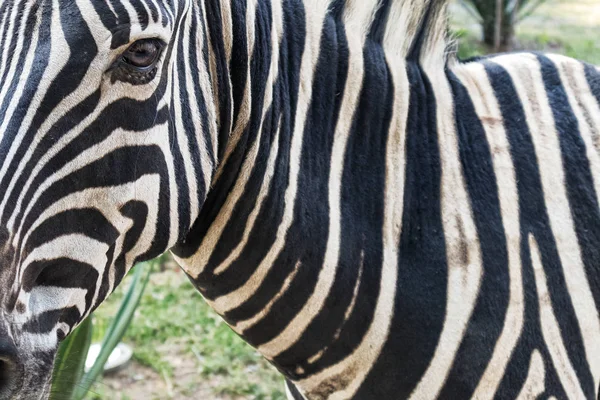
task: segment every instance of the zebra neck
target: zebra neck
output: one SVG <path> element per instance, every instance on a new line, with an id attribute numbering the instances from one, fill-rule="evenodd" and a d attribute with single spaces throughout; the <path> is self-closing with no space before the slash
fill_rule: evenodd
<path id="1" fill-rule="evenodd" d="M 204 32 L 208 37 L 208 71 L 212 81 L 218 128 L 217 144 L 219 165 L 212 183 L 229 188 L 232 182 L 220 177 L 237 176 L 243 164 L 241 155 L 247 154 L 261 129 L 273 131 L 282 107 L 288 106 L 293 113 L 297 106 L 308 106 L 303 103 L 312 101 L 310 89 L 298 83 L 312 77 L 320 78 L 328 75 L 309 70 L 319 67 L 320 54 L 335 54 L 330 63 L 344 62 L 350 47 L 359 52 L 374 47 L 385 48 L 386 60 L 396 70 L 403 69 L 405 62 L 419 63 L 442 72 L 447 56 L 447 0 L 428 0 L 424 1 L 402 0 L 391 2 L 348 0 L 205 0 L 201 9 L 206 26 Z M 338 65 L 340 75 L 352 74 L 351 65 Z M 362 76 L 351 76 L 358 84 Z M 333 46 L 324 53 L 322 45 Z M 298 77 L 304 65 L 304 75 Z M 294 112 L 289 118 L 297 118 Z M 369 67 L 364 64 L 357 69 Z M 288 123 L 304 122 L 295 120 Z"/>
<path id="2" fill-rule="evenodd" d="M 401 209 L 396 206 L 404 186 L 386 187 L 386 178 L 401 181 L 408 102 L 427 105 L 427 93 L 411 89 L 423 85 L 420 62 L 444 76 L 444 47 L 438 58 L 422 58 L 418 50 L 423 41 L 413 34 L 414 42 L 401 51 L 392 43 L 384 42 L 385 25 L 378 28 L 377 12 L 366 18 L 345 15 L 342 9 L 307 9 L 299 0 L 282 2 L 248 1 L 244 11 L 220 1 L 221 27 L 211 37 L 216 67 L 228 72 L 214 74 L 217 80 L 221 135 L 227 143 L 220 146 L 220 164 L 204 207 L 185 243 L 174 249 L 175 256 L 212 307 L 216 309 L 236 331 L 294 380 L 304 377 L 340 360 L 345 351 L 367 336 L 366 329 L 382 291 L 380 280 L 386 242 L 397 241 Z"/>

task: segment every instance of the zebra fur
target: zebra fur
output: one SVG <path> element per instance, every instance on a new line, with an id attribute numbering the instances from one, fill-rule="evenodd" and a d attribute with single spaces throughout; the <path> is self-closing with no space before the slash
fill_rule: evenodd
<path id="1" fill-rule="evenodd" d="M 208 303 L 244 338 L 284 374 L 289 398 L 338 399 L 597 398 L 600 381 L 599 262 L 600 214 L 597 197 L 600 166 L 597 137 L 600 131 L 600 73 L 597 68 L 562 56 L 529 53 L 507 54 L 465 61 L 457 60 L 447 33 L 445 0 L 110 0 L 6 0 L 0 4 L 0 240 L 3 263 L 0 269 L 0 362 L 0 398 L 25 399 L 47 398 L 53 357 L 59 342 L 110 294 L 134 264 L 170 250 Z M 160 59 L 146 70 L 125 65 L 124 56 L 131 46 L 145 39 L 161 47 Z"/>

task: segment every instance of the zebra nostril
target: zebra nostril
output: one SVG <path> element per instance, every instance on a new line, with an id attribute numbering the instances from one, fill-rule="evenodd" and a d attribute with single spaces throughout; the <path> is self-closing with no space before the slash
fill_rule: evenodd
<path id="1" fill-rule="evenodd" d="M 1 360 L 0 361 L 0 388 L 5 386 L 8 384 L 10 377 L 10 366 L 7 361 Z"/>
<path id="2" fill-rule="evenodd" d="M 13 393 L 19 384 L 20 370 L 17 355 L 17 348 L 11 343 L 4 339 L 0 339 L 0 398 L 10 398 L 10 394 Z"/>
<path id="3" fill-rule="evenodd" d="M 12 376 L 14 369 L 10 362 L 0 359 L 0 395 L 4 396 L 8 395 L 12 391 L 11 388 L 14 384 Z"/>

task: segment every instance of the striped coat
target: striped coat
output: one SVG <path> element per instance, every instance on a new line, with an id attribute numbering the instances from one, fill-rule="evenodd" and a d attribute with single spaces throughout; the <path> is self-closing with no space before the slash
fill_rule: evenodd
<path id="1" fill-rule="evenodd" d="M 154 257 L 169 249 L 211 307 L 284 374 L 291 399 L 487 399 L 596 399 L 600 382 L 600 251 L 600 214 L 597 185 L 600 178 L 600 73 L 598 68 L 561 56 L 526 53 L 508 54 L 466 61 L 457 60 L 446 32 L 446 0 L 4 0 L 0 5 L 0 289 L 0 399 L 35 399 L 49 396 L 48 378 L 58 343 L 113 290 L 134 263 Z"/>

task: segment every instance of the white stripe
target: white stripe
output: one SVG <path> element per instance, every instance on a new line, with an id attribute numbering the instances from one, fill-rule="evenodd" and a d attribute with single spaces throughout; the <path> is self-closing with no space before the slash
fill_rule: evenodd
<path id="1" fill-rule="evenodd" d="M 437 397 L 451 368 L 477 300 L 483 270 L 480 247 L 476 229 L 462 171 L 462 167 L 458 147 L 457 131 L 454 122 L 454 106 L 451 89 L 445 74 L 437 72 L 437 68 L 431 68 L 428 74 L 437 104 L 437 126 L 442 175 L 441 186 L 441 208 L 444 234 L 446 245 L 446 256 L 448 272 L 447 300 L 444 325 L 433 357 L 426 372 L 411 395 L 411 399 L 433 399 Z M 465 246 L 467 254 L 462 254 Z"/>
<path id="2" fill-rule="evenodd" d="M 38 107 L 52 81 L 55 76 L 65 64 L 67 58 L 60 58 L 57 60 L 51 55 L 56 53 L 51 52 L 48 68 L 45 70 L 36 94 L 31 100 L 28 111 L 23 120 L 20 127 L 13 140 L 0 168 L 0 178 L 3 182 L 7 179 L 15 180 L 18 178 L 18 174 L 8 177 L 6 173 L 16 153 L 17 149 L 21 144 L 26 131 L 29 126 Z M 31 40 L 35 45 L 30 48 L 25 60 L 25 65 L 18 72 L 22 76 L 32 70 L 35 53 L 39 51 L 37 47 L 39 39 L 39 30 L 41 18 L 39 18 L 34 29 L 34 33 Z M 22 96 L 13 96 L 5 113 L 3 122 L 0 126 L 0 134 L 4 135 L 18 105 Z M 16 71 L 16 64 L 19 57 L 10 57 L 13 61 L 10 67 L 9 72 L 4 82 L 6 85 L 0 91 L 0 99 L 7 99 L 7 91 L 10 86 L 9 84 L 14 78 Z M 0 204 L 0 216 L 4 217 L 4 209 L 7 200 L 10 196 L 12 184 L 3 195 L 4 198 Z M 25 93 L 25 86 L 28 80 L 19 78 L 15 93 Z M 23 51 L 23 43 L 20 41 L 14 51 L 15 55 Z M 62 36 L 52 31 L 52 35 Z M 22 30 L 26 24 L 23 24 Z M 22 37 L 22 31 L 19 36 Z"/>
<path id="3" fill-rule="evenodd" d="M 2 87 L 0 91 L 0 98 L 4 99 L 9 88 L 18 63 L 19 57 L 9 56 L 8 52 L 12 50 L 13 55 L 21 54 L 23 50 L 25 38 L 25 30 L 27 24 L 21 22 L 19 26 L 16 34 L 13 34 L 17 18 L 21 19 L 25 15 L 29 15 L 34 3 L 26 3 L 22 14 L 19 13 L 20 4 L 14 1 L 10 13 L 6 17 L 8 20 L 8 28 L 6 36 L 6 41 L 3 47 L 3 64 L 1 65 L 0 73 L 4 76 L 8 67 L 9 73 L 2 83 Z M 41 21 L 41 11 L 45 7 L 41 6 L 38 11 L 36 23 L 33 29 L 33 34 L 29 40 L 36 45 L 29 48 L 29 53 L 26 59 L 25 67 L 29 67 L 18 71 L 20 73 L 26 73 L 30 71 L 31 65 L 31 60 L 34 58 L 39 36 L 39 28 Z"/>
<path id="4" fill-rule="evenodd" d="M 543 359 L 539 351 L 536 348 L 532 353 L 526 380 L 516 400 L 528 400 L 535 399 L 545 391 L 545 371 Z M 473 398 L 477 398 L 475 395 Z"/>
<path id="5" fill-rule="evenodd" d="M 394 21 L 386 24 L 384 40 L 386 55 L 401 58 L 406 57 L 418 28 L 422 13 L 425 7 L 426 2 L 421 0 L 405 0 L 401 1 L 393 1 L 390 7 L 388 21 Z"/>
<path id="6" fill-rule="evenodd" d="M 583 339 L 587 360 L 592 371 L 600 371 L 600 322 L 584 267 L 565 186 L 565 176 L 559 142 L 554 120 L 543 82 L 539 63 L 534 55 L 519 55 L 519 64 L 510 62 L 511 56 L 497 57 L 494 61 L 506 68 L 513 80 L 523 106 L 535 149 L 550 223 L 557 247 L 567 287 L 573 301 L 573 305 Z M 599 387 L 598 373 L 593 386 Z"/>
<path id="7" fill-rule="evenodd" d="M 571 107 L 577 119 L 579 131 L 586 147 L 586 155 L 590 165 L 590 169 L 594 183 L 594 188 L 597 198 L 600 194 L 600 117 L 600 106 L 591 91 L 585 75 L 585 71 L 583 65 L 579 62 L 566 57 L 553 55 L 547 55 L 555 63 L 557 68 Z M 594 367 L 590 371 L 594 379 L 596 391 L 598 389 L 598 383 L 600 380 L 600 370 Z M 600 355 L 598 353 L 587 356 L 596 360 Z"/>
<path id="8" fill-rule="evenodd" d="M 141 28 L 141 25 L 139 21 L 138 14 L 136 10 L 133 6 L 130 1 L 120 1 L 119 3 L 123 6 L 128 14 L 129 20 L 129 24 L 127 25 L 131 28 L 131 33 L 133 33 Z M 122 15 L 117 17 L 122 19 Z"/>
<path id="9" fill-rule="evenodd" d="M 566 57 L 554 55 L 547 55 L 548 58 L 555 62 L 557 68 L 571 107 L 577 119 L 579 130 L 586 147 L 586 155 L 590 163 L 590 169 L 594 182 L 594 189 L 598 196 L 600 192 L 600 106 L 591 90 L 586 78 L 583 65 L 579 62 Z M 589 122 L 586 117 L 590 118 Z"/>
<path id="10" fill-rule="evenodd" d="M 231 59 L 231 52 L 233 44 L 232 30 L 233 30 L 231 18 L 230 1 L 220 1 L 222 29 L 222 35 L 225 49 L 226 64 L 229 68 Z M 231 81 L 231 74 L 225 74 L 228 81 L 229 91 L 226 98 L 231 100 L 231 104 L 229 106 L 229 126 L 227 127 L 227 132 L 231 132 L 234 124 L 233 89 L 233 85 Z"/>
<path id="11" fill-rule="evenodd" d="M 281 127 L 281 117 L 280 117 L 275 135 L 271 152 L 270 152 L 264 177 L 255 206 L 249 216 L 243 234 L 242 238 L 236 247 L 231 251 L 227 257 L 215 270 L 215 274 L 219 275 L 229 268 L 234 261 L 239 258 L 246 246 L 251 234 L 255 227 L 255 224 L 259 214 L 263 210 L 264 202 L 272 186 L 271 184 L 275 171 L 277 157 L 279 153 L 279 138 Z"/>
<path id="12" fill-rule="evenodd" d="M 20 236 L 26 232 L 22 232 L 23 224 L 39 198 L 56 182 L 74 172 L 102 158 L 107 154 L 126 146 L 147 145 L 156 145 L 161 147 L 169 173 L 170 182 L 174 182 L 174 178 L 172 170 L 172 160 L 168 151 L 169 146 L 168 139 L 163 134 L 166 125 L 156 125 L 154 134 L 142 135 L 137 135 L 133 132 L 125 131 L 119 129 L 109 136 L 103 141 L 87 149 L 46 179 L 36 190 L 30 198 L 17 232 L 15 236 L 16 241 Z M 177 227 L 174 229 L 172 220 L 171 223 L 170 239 L 176 238 Z M 176 203 L 174 207 L 171 201 L 171 211 L 172 215 L 177 212 Z M 170 184 L 171 196 L 173 196 L 174 184 Z M 133 199 L 137 198 L 135 192 L 131 194 Z"/>
<path id="13" fill-rule="evenodd" d="M 355 114 L 362 89 L 363 73 L 363 60 L 361 47 L 358 42 L 356 46 L 349 45 L 349 60 L 348 81 L 345 88 L 340 111 L 340 116 L 349 116 L 338 118 L 337 125 L 334 133 L 330 166 L 330 173 L 328 186 L 329 220 L 328 236 L 324 260 L 317 278 L 317 282 L 312 294 L 300 310 L 280 334 L 258 348 L 261 353 L 272 359 L 296 343 L 301 337 L 313 320 L 320 312 L 323 307 L 333 285 L 338 265 L 341 236 L 341 186 L 346 148 L 353 122 L 351 116 Z M 353 39 L 349 38 L 349 42 Z"/>
<path id="14" fill-rule="evenodd" d="M 352 398 L 377 360 L 388 337 L 393 316 L 397 284 L 398 250 L 403 210 L 403 193 L 405 177 L 405 140 L 410 90 L 404 62 L 401 58 L 392 56 L 388 60 L 394 84 L 394 102 L 393 113 L 390 125 L 386 150 L 386 183 L 385 192 L 383 238 L 383 260 L 381 273 L 380 290 L 375 309 L 373 320 L 361 342 L 352 353 L 340 362 L 314 375 L 297 382 L 297 386 L 301 387 L 308 396 L 323 387 L 329 387 L 338 391 L 332 393 L 331 399 L 339 399 Z M 339 382 L 335 379 L 341 375 L 348 379 L 347 387 L 339 387 Z M 355 45 L 354 52 L 358 52 L 362 45 L 359 40 Z M 349 46 L 354 42 L 349 41 Z"/>
<path id="15" fill-rule="evenodd" d="M 58 237 L 47 242 L 39 246 L 29 253 L 21 265 L 21 274 L 19 279 L 22 281 L 23 274 L 30 264 L 36 261 L 67 257 L 72 260 L 84 263 L 88 263 L 91 258 L 98 260 L 97 265 L 92 265 L 100 274 L 102 270 L 98 269 L 98 265 L 103 265 L 106 261 L 106 253 L 109 245 L 78 233 L 76 234 L 70 234 Z"/>
<path id="16" fill-rule="evenodd" d="M 279 146 L 275 145 L 269 155 L 266 172 L 257 199 L 256 204 L 249 216 L 242 238 L 240 242 L 221 265 L 229 265 L 240 256 L 242 252 L 245 248 L 252 232 L 254 230 L 256 221 L 258 216 L 263 209 L 264 202 L 272 186 L 271 184 L 275 171 L 275 164 L 279 151 Z M 298 265 L 292 273 L 287 277 L 279 294 L 269 301 L 269 303 L 257 314 L 253 317 L 247 320 L 238 322 L 232 329 L 240 334 L 266 315 L 277 300 L 286 290 L 298 271 Z M 280 127 L 281 120 L 280 119 L 273 143 L 279 143 Z"/>
<path id="17" fill-rule="evenodd" d="M 233 25 L 231 9 L 231 5 L 230 1 L 220 1 L 219 4 L 220 4 L 222 24 L 222 36 L 224 44 L 225 52 L 225 57 L 227 64 L 230 65 L 232 55 L 233 39 Z"/>
<path id="18" fill-rule="evenodd" d="M 195 91 L 187 87 L 187 81 L 193 86 L 192 69 L 198 66 L 191 67 L 190 59 L 191 55 L 189 51 L 184 51 L 183 59 L 184 57 L 185 78 L 184 83 L 186 86 L 187 101 L 189 105 L 195 134 L 191 136 L 196 142 L 198 147 L 200 163 L 200 171 L 190 162 L 190 166 L 191 174 L 194 178 L 193 186 L 194 190 L 190 190 L 190 200 L 191 222 L 193 223 L 198 216 L 201 206 L 200 202 L 205 199 L 198 199 L 196 195 L 197 185 L 197 179 L 203 180 L 206 195 L 210 188 L 211 179 L 214 169 L 215 160 L 210 159 L 208 152 L 209 143 L 206 143 L 205 137 L 203 133 L 206 129 L 210 131 L 210 127 L 202 125 L 201 115 L 198 104 L 206 100 L 203 98 L 197 98 Z M 208 74 L 201 70 L 198 71 L 199 83 L 203 87 L 202 76 Z M 190 39 L 190 31 L 191 29 L 188 25 L 185 35 L 186 44 Z M 196 46 L 196 56 L 201 56 L 197 50 L 201 45 Z M 205 107 L 207 111 L 210 106 L 206 103 Z M 195 176 L 197 172 L 201 173 L 200 177 Z M 206 64 L 200 61 L 201 66 Z M 191 23 L 192 16 L 188 19 Z M 206 87 L 210 87 L 207 81 Z M 202 93 L 202 87 L 199 92 Z M 212 122 L 206 121 L 210 124 Z M 196 12 L 197 10 L 191 11 Z M 196 59 L 201 60 L 201 58 Z"/>
<path id="19" fill-rule="evenodd" d="M 210 143 L 206 143 L 204 137 L 198 141 L 205 146 L 200 148 L 202 153 L 201 156 L 202 170 L 204 174 L 204 179 L 207 184 L 206 186 L 207 192 L 210 188 L 210 184 L 217 161 L 218 153 L 217 139 L 218 135 L 217 131 L 216 102 L 213 98 L 211 88 L 210 75 L 208 69 L 202 68 L 199 72 L 199 81 L 202 98 L 196 100 L 204 102 L 207 115 L 207 121 L 208 126 L 202 126 L 202 131 L 209 129 L 209 133 Z M 193 2 L 195 17 L 198 18 L 196 56 L 197 56 L 198 64 L 204 67 L 208 66 L 209 60 L 204 59 L 204 40 L 209 40 L 201 34 L 203 21 L 200 20 L 200 12 L 197 2 Z M 198 103 L 193 103 L 193 109 L 199 117 L 200 115 Z M 214 159 L 209 159 L 208 149 L 211 148 Z"/>
<path id="20" fill-rule="evenodd" d="M 247 47 L 248 59 L 246 67 L 248 72 L 242 100 L 236 120 L 232 131 L 228 139 L 228 143 L 213 180 L 215 183 L 220 178 L 229 159 L 234 150 L 237 146 L 250 120 L 252 105 L 251 93 L 252 81 L 251 67 L 256 33 L 255 30 L 256 7 L 255 0 L 250 0 L 247 5 L 246 15 L 247 37 Z M 274 68 L 278 69 L 279 63 L 274 61 L 279 59 L 279 45 L 281 41 L 283 28 L 280 6 L 279 2 L 274 2 L 273 5 L 272 15 L 274 23 L 271 32 L 272 56 L 269 76 L 265 84 L 266 91 L 264 96 L 266 97 L 274 79 L 278 75 L 273 73 Z"/>
<path id="21" fill-rule="evenodd" d="M 343 19 L 345 30 L 348 40 L 355 38 L 361 42 L 363 42 L 369 32 L 371 26 L 380 7 L 380 0 L 346 0 L 344 4 L 344 14 Z"/>
<path id="22" fill-rule="evenodd" d="M 197 177 L 196 175 L 197 167 L 192 160 L 192 148 L 189 138 L 193 140 L 197 138 L 202 138 L 202 132 L 198 125 L 198 118 L 194 118 L 190 121 L 184 121 L 196 129 L 192 131 L 184 125 L 182 108 L 189 104 L 191 114 L 193 111 L 193 104 L 197 104 L 195 100 L 193 88 L 188 88 L 186 83 L 191 82 L 193 87 L 192 78 L 188 68 L 189 62 L 189 52 L 184 44 L 183 54 L 178 54 L 179 46 L 174 46 L 173 59 L 183 59 L 184 63 L 183 71 L 181 72 L 175 65 L 171 72 L 175 89 L 173 93 L 174 107 L 171 108 L 174 118 L 176 136 L 172 139 L 177 141 L 183 162 L 184 175 L 186 179 L 188 188 L 188 197 L 190 225 L 197 217 L 201 206 L 200 201 L 205 199 L 198 199 L 197 193 L 198 189 Z M 189 26 L 180 26 L 176 31 L 177 33 L 173 39 L 175 43 L 182 41 L 187 44 L 190 40 L 189 33 Z M 182 17 L 180 20 L 182 25 L 187 22 L 189 24 L 190 18 L 186 19 Z M 197 140 L 199 151 L 205 150 Z M 189 232 L 179 232 L 178 236 L 183 236 Z M 184 98 L 181 97 L 181 89 L 184 89 Z M 191 116 L 199 116 L 199 113 Z M 185 216 L 179 216 L 181 219 Z"/>
<path id="23" fill-rule="evenodd" d="M 319 41 L 324 12 L 319 13 L 316 9 L 307 21 L 307 44 L 304 50 L 300 73 L 300 84 L 296 116 L 291 142 L 290 157 L 289 183 L 284 196 L 285 205 L 282 220 L 277 232 L 275 241 L 253 274 L 242 287 L 228 295 L 217 298 L 212 305 L 218 312 L 222 313 L 243 303 L 259 288 L 273 264 L 285 245 L 287 233 L 293 222 L 295 202 L 297 192 L 300 161 L 305 125 L 312 92 L 313 78 L 319 54 Z"/>
<path id="24" fill-rule="evenodd" d="M 511 155 L 510 146 L 504 126 L 503 116 L 483 65 L 478 63 L 471 63 L 466 66 L 459 66 L 454 71 L 468 91 L 476 111 L 484 128 L 487 140 L 489 144 L 498 190 L 502 221 L 505 233 L 507 246 L 510 296 L 502 331 L 497 341 L 491 358 L 484 372 L 474 393 L 473 397 L 479 399 L 493 398 L 504 375 L 506 367 L 522 332 L 524 321 L 524 297 L 520 253 L 521 239 L 519 219 L 519 202 L 515 171 Z"/>
<path id="25" fill-rule="evenodd" d="M 2 64 L 0 64 L 0 76 L 4 75 L 5 72 L 12 64 L 17 62 L 18 57 L 8 57 L 8 52 L 11 47 L 16 49 L 19 40 L 24 41 L 24 36 L 20 33 L 24 31 L 23 27 L 21 27 L 20 31 L 15 35 L 7 33 L 13 32 L 16 15 L 17 3 L 14 1 L 11 10 L 4 13 L 0 27 L 4 31 L 6 26 L 7 34 L 5 40 L 4 46 L 2 50 Z M 5 86 L 9 84 L 10 80 L 4 81 L 2 86 Z M 33 37 L 35 40 L 35 34 L 38 30 L 36 26 Z M 13 41 L 17 42 L 17 45 L 13 46 Z M 31 8 L 28 11 L 26 8 L 26 12 L 30 12 Z M 39 19 L 39 14 L 35 17 Z M 36 41 L 32 41 L 33 44 Z M 36 25 L 39 24 L 37 21 Z"/>
<path id="26" fill-rule="evenodd" d="M 88 126 L 92 124 L 108 105 L 123 98 L 123 93 L 126 93 L 126 97 L 145 101 L 150 96 L 155 96 L 153 92 L 143 88 L 136 88 L 132 89 L 130 85 L 122 83 L 115 83 L 129 89 L 125 91 L 114 90 L 108 91 L 103 95 L 103 102 L 89 115 L 80 123 L 69 132 L 58 140 L 37 162 L 24 186 L 19 188 L 20 193 L 13 212 L 8 222 L 9 227 L 14 226 L 16 214 L 21 211 L 24 198 L 37 175 L 55 155 L 83 132 Z M 90 82 L 96 82 L 102 78 L 102 73 L 106 60 L 104 56 L 99 55 L 92 63 L 78 88 L 59 103 L 55 109 L 37 131 L 37 139 L 29 146 L 14 175 L 0 206 L 0 210 L 4 210 L 7 200 L 23 170 L 34 153 L 39 143 L 55 123 L 76 104 L 78 104 L 96 90 L 96 83 L 88 84 Z M 30 106 L 29 113 L 31 114 L 23 123 L 22 132 L 30 125 L 37 103 L 33 102 Z M 100 24 L 97 14 L 86 15 L 86 22 L 93 24 Z M 163 29 L 149 30 L 145 34 L 164 36 Z M 99 37 L 94 37 L 100 49 L 104 42 Z M 8 165 L 8 157 L 1 168 L 5 169 Z M 84 0 L 79 0 L 79 7 L 85 7 L 86 3 L 81 4 Z M 162 98 L 156 108 L 164 104 Z M 51 76 L 45 76 L 44 80 L 50 80 Z M 65 41 L 61 46 L 67 46 Z M 15 139 L 15 143 L 20 141 Z"/>
<path id="27" fill-rule="evenodd" d="M 48 351 L 56 351 L 58 339 L 57 333 L 59 329 L 65 332 L 70 332 L 70 327 L 65 323 L 56 324 L 50 332 L 40 333 L 22 332 L 19 339 L 21 343 L 35 343 L 35 350 L 39 352 Z"/>
<path id="28" fill-rule="evenodd" d="M 236 206 L 244 194 L 260 149 L 261 139 L 263 131 L 262 127 L 267 113 L 271 106 L 273 99 L 273 84 L 279 72 L 279 51 L 275 50 L 271 62 L 269 76 L 266 82 L 265 96 L 263 102 L 263 110 L 257 137 L 250 148 L 242 166 L 234 187 L 230 193 L 215 220 L 211 225 L 201 244 L 200 248 L 190 259 L 181 261 L 186 265 L 190 266 L 188 273 L 198 276 L 207 265 L 210 257 L 219 241 Z M 281 38 L 282 22 L 281 10 L 274 2 L 273 11 L 273 22 L 275 27 L 272 31 L 271 43 L 274 49 L 278 49 Z M 235 259 L 231 255 L 215 269 L 215 274 L 223 273 Z M 231 143 L 227 145 L 229 149 L 236 144 Z M 240 126 L 240 136 L 244 127 Z M 247 109 L 248 114 L 250 110 L 249 103 Z M 222 160 L 219 165 L 224 165 Z M 277 142 L 274 147 L 278 146 Z"/>
<path id="29" fill-rule="evenodd" d="M 359 290 L 362 280 L 364 269 L 364 250 L 362 250 L 360 256 L 360 265 L 357 278 L 354 286 L 352 294 L 352 298 L 344 314 L 343 322 L 337 329 L 334 334 L 332 343 L 336 343 L 340 337 L 344 327 L 344 324 L 348 321 L 354 310 L 358 297 Z M 327 353 L 325 352 L 329 349 L 329 345 L 318 352 L 318 353 L 311 357 L 307 360 L 309 364 L 315 364 Z M 303 372 L 297 371 L 299 373 Z"/>
<path id="30" fill-rule="evenodd" d="M 71 287 L 35 286 L 29 294 L 29 301 L 22 303 L 28 305 L 28 313 L 30 319 L 34 318 L 45 312 L 56 310 L 63 310 L 73 306 L 77 308 L 80 314 L 84 314 L 86 304 L 85 297 L 88 291 L 87 288 Z"/>
<path id="31" fill-rule="evenodd" d="M 586 398 L 579 383 L 575 372 L 570 362 L 567 351 L 562 340 L 560 329 L 554 313 L 547 285 L 546 276 L 539 251 L 537 243 L 534 237 L 530 233 L 529 238 L 529 243 L 531 254 L 531 259 L 534 271 L 536 285 L 539 305 L 540 321 L 543 337 L 549 351 L 557 373 L 568 398 L 573 399 L 584 399 Z"/>

